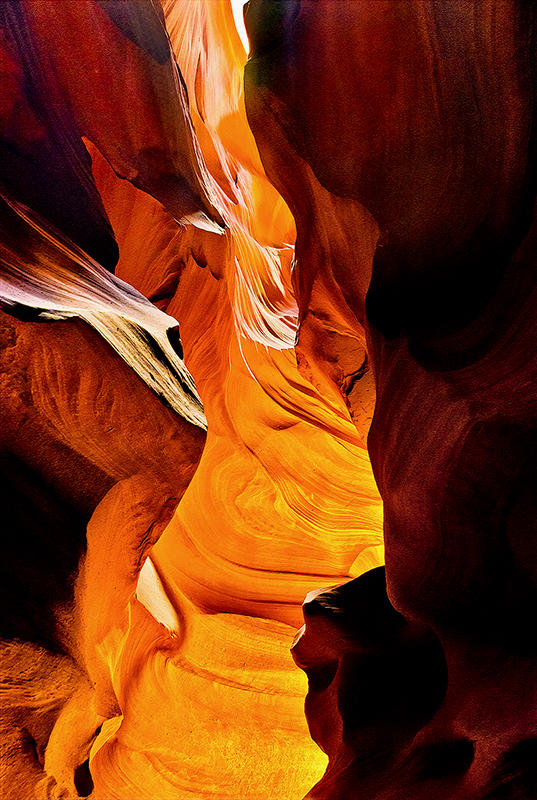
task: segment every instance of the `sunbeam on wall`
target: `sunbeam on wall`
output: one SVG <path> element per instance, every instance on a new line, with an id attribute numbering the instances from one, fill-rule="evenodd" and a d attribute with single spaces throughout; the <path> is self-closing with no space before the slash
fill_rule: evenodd
<path id="1" fill-rule="evenodd" d="M 249 50 L 249 43 L 243 14 L 245 2 L 245 0 L 231 0 L 231 4 L 236 28 L 246 52 Z"/>

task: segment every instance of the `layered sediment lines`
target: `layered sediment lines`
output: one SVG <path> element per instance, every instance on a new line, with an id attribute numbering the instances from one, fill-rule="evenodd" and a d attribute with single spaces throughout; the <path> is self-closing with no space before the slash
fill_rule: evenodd
<path id="1" fill-rule="evenodd" d="M 291 798 L 303 796 L 321 775 L 327 760 L 309 737 L 303 713 L 305 679 L 289 656 L 304 594 L 317 587 L 335 584 L 382 562 L 381 509 L 364 443 L 374 395 L 371 384 L 363 393 L 360 430 L 352 424 L 346 402 L 322 372 L 300 373 L 294 348 L 298 313 L 291 277 L 295 228 L 289 209 L 267 179 L 246 120 L 241 79 L 245 58 L 228 2 L 110 3 L 51 4 L 31 1 L 2 8 L 3 62 L 12 101 L 2 118 L 6 223 L 3 227 L 3 395 L 5 412 L 6 498 L 17 485 L 19 516 L 14 518 L 13 591 L 10 595 L 3 688 L 9 711 L 4 782 L 7 798 L 85 796 L 106 800 L 146 797 Z M 332 331 L 365 359 L 365 339 L 341 318 Z M 23 603 L 20 599 L 29 586 L 40 589 Z"/>

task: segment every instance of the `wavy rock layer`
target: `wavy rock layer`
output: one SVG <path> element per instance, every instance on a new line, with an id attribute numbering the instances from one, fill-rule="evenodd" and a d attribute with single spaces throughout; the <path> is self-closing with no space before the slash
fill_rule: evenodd
<path id="1" fill-rule="evenodd" d="M 245 58 L 228 2 L 98 2 L 53 5 L 34 0 L 3 4 L 1 41 L 8 102 L 2 111 L 3 185 L 6 197 L 3 231 L 4 380 L 6 508 L 16 490 L 14 553 L 10 560 L 2 683 L 7 712 L 3 782 L 7 798 L 91 796 L 103 800 L 149 797 L 290 798 L 303 796 L 322 773 L 326 759 L 310 739 L 303 715 L 304 675 L 294 667 L 289 651 L 305 593 L 321 585 L 338 583 L 382 562 L 381 508 L 364 442 L 375 392 L 365 376 L 358 432 L 333 381 L 315 368 L 299 372 L 295 350 L 297 308 L 291 278 L 295 234 L 292 214 L 266 177 L 245 114 L 241 79 Z M 342 316 L 329 330 L 365 363 L 365 338 Z"/>
<path id="2" fill-rule="evenodd" d="M 305 375 L 320 371 L 338 386 L 357 421 L 362 413 L 363 354 L 331 331 L 345 319 L 351 337 L 365 337 L 376 389 L 376 404 L 368 447 L 384 506 L 387 600 L 378 579 L 360 580 L 342 592 L 312 598 L 305 606 L 306 630 L 295 652 L 311 678 L 307 709 L 312 733 L 331 758 L 327 773 L 309 795 L 313 798 L 515 798 L 535 798 L 536 647 L 534 626 L 527 622 L 537 606 L 534 518 L 536 399 L 535 385 L 536 141 L 536 18 L 534 5 L 521 2 L 424 2 L 274 3 L 252 0 L 245 15 L 253 50 L 246 71 L 247 112 L 268 174 L 290 206 L 297 224 L 296 267 L 293 277 L 301 323 L 298 348 Z M 440 642 L 447 667 L 447 681 L 442 688 L 440 660 L 424 683 L 422 700 L 415 678 L 428 662 L 426 641 Z M 359 601 L 382 609 L 374 639 L 354 612 Z M 369 680 L 379 693 L 378 707 L 369 707 L 361 681 Z M 390 654 L 402 662 L 407 687 L 389 669 Z M 393 706 L 382 704 L 393 691 Z M 370 674 L 375 662 L 382 677 Z"/>
<path id="3" fill-rule="evenodd" d="M 22 322 L 2 313 L 2 473 L 10 536 L 6 541 L 2 585 L 3 624 L 2 702 L 9 750 L 3 763 L 5 796 L 16 798 L 36 795 L 55 796 L 56 787 L 72 791 L 76 770 L 87 758 L 92 740 L 103 721 L 120 710 L 110 679 L 109 666 L 100 649 L 109 632 L 125 624 L 126 605 L 135 590 L 138 572 L 151 546 L 170 517 L 198 462 L 204 442 L 203 432 L 164 406 L 102 339 L 81 321 Z M 155 453 L 166 450 L 165 458 Z"/>
<path id="4" fill-rule="evenodd" d="M 300 619 L 300 604 L 310 588 L 347 578 L 359 553 L 367 549 L 375 565 L 382 559 L 379 506 L 366 454 L 337 394 L 326 398 L 299 374 L 293 349 L 296 309 L 290 289 L 292 218 L 266 180 L 246 124 L 240 89 L 240 72 L 244 59 L 227 4 L 167 4 L 167 23 L 189 93 L 193 119 L 222 203 L 221 211 L 230 232 L 226 246 L 210 232 L 202 239 L 187 229 L 177 229 L 165 211 L 145 195 L 120 182 L 92 149 L 93 171 L 120 246 L 118 273 L 179 321 L 186 359 L 202 398 L 210 432 L 199 469 L 173 520 L 151 555 L 186 626 L 199 626 L 195 606 L 227 620 L 225 646 L 215 642 L 207 657 L 199 643 L 190 658 L 201 659 L 213 686 L 210 694 L 180 669 L 163 676 L 169 690 L 189 698 L 191 713 L 169 712 L 173 736 L 188 739 L 195 730 L 199 745 L 192 743 L 188 780 L 201 796 L 208 780 L 219 797 L 302 796 L 321 771 L 325 758 L 308 744 L 302 718 L 302 684 L 286 653 Z M 119 791 L 137 796 L 146 743 L 159 741 L 144 714 L 137 715 L 139 756 L 132 760 L 133 737 L 125 738 L 120 728 L 116 744 L 104 747 L 92 764 L 97 785 L 107 797 L 119 775 L 126 775 Z M 240 695 L 218 667 L 222 659 L 244 661 L 243 631 L 250 629 L 258 642 L 272 630 L 270 641 L 282 655 L 281 667 L 268 683 L 263 662 L 253 653 L 246 661 L 242 682 L 265 688 Z M 175 797 L 179 788 L 164 761 L 153 761 L 155 795 Z M 242 757 L 229 760 L 224 772 L 216 755 L 229 739 Z M 262 719 L 267 703 L 274 709 L 268 740 Z M 180 44 L 201 42 L 208 39 L 207 50 Z M 215 714 L 219 714 L 221 735 L 215 738 Z M 171 748 L 166 759 L 178 759 Z M 282 624 L 266 627 L 272 619 Z"/>

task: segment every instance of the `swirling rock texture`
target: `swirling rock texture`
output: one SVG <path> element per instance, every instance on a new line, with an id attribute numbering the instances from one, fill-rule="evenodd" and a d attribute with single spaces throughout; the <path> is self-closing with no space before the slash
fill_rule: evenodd
<path id="1" fill-rule="evenodd" d="M 536 9 L 524 0 L 250 0 L 245 11 L 252 52 L 247 63 L 228 0 L 11 0 L 0 5 L 0 252 L 3 540 L 1 592 L 2 795 L 12 800 L 90 796 L 100 800 L 360 798 L 375 800 L 528 800 L 537 795 L 535 498 L 535 379 Z M 386 569 L 383 564 L 382 510 L 371 466 L 383 501 Z"/>
<path id="2" fill-rule="evenodd" d="M 246 107 L 267 174 L 289 205 L 297 224 L 296 263 L 293 279 L 299 310 L 299 360 L 304 376 L 322 374 L 340 388 L 355 421 L 361 418 L 363 354 L 339 335 L 344 320 L 351 337 L 366 335 L 368 360 L 375 378 L 376 406 L 367 444 L 383 501 L 386 568 L 367 573 L 341 588 L 309 595 L 304 608 L 305 626 L 294 647 L 295 659 L 310 676 L 306 709 L 312 735 L 329 756 L 328 771 L 308 796 L 314 798 L 511 800 L 537 797 L 537 721 L 535 613 L 537 609 L 537 563 L 535 559 L 536 306 L 537 12 L 534 4 L 515 0 L 446 0 L 328 2 L 250 0 L 246 17 L 252 49 L 246 72 Z"/>
<path id="3" fill-rule="evenodd" d="M 2 796 L 14 800 L 87 796 L 102 800 L 152 798 L 292 798 L 304 796 L 325 770 L 326 757 L 310 738 L 303 712 L 305 679 L 289 652 L 307 591 L 338 583 L 382 563 L 381 506 L 364 443 L 375 394 L 367 376 L 364 333 L 338 318 L 332 334 L 361 356 L 361 425 L 353 426 L 345 400 L 322 370 L 299 371 L 295 349 L 298 313 L 292 279 L 295 227 L 287 206 L 267 179 L 246 120 L 241 76 L 246 59 L 227 0 L 180 2 L 78 0 L 72 3 L 31 0 L 0 4 L 2 90 L 0 188 L 2 442 L 3 507 L 5 511 L 0 679 L 2 702 Z"/>

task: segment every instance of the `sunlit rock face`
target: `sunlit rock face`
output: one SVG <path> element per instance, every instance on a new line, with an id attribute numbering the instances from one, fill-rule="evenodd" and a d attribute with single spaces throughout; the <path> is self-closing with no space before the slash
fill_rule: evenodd
<path id="1" fill-rule="evenodd" d="M 536 9 L 526 2 L 306 2 L 273 3 L 251 0 L 245 17 L 253 50 L 246 71 L 247 112 L 268 175 L 290 206 L 297 224 L 296 267 L 293 276 L 301 324 L 297 349 L 304 376 L 321 374 L 340 389 L 358 426 L 363 413 L 362 383 L 369 363 L 375 378 L 376 406 L 368 443 L 373 469 L 383 499 L 387 595 L 381 573 L 364 575 L 343 589 L 309 597 L 304 607 L 305 627 L 293 650 L 311 680 L 306 709 L 312 734 L 330 758 L 328 771 L 309 796 L 316 798 L 536 798 L 536 646 L 533 619 L 537 605 L 535 528 L 536 332 L 535 250 L 536 140 Z M 368 358 L 349 341 L 363 341 L 365 328 Z"/>
<path id="2" fill-rule="evenodd" d="M 228 1 L 48 3 L 31 0 L 0 5 L 2 62 L 0 255 L 3 506 L 7 517 L 2 580 L 2 795 L 12 800 L 89 796 L 99 800 L 154 798 L 301 798 L 321 778 L 327 759 L 310 737 L 303 711 L 306 680 L 289 653 L 307 593 L 321 586 L 338 584 L 382 563 L 381 506 L 364 443 L 375 396 L 365 360 L 365 338 L 340 303 L 334 335 L 361 364 L 360 405 L 352 408 L 338 390 L 341 373 L 355 386 L 358 380 L 334 360 L 335 378 L 294 350 L 299 312 L 291 277 L 296 229 L 290 210 L 265 175 L 245 114 L 241 74 L 246 60 Z M 329 327 L 334 300 L 318 324 Z M 367 219 L 363 235 L 376 235 Z"/>
<path id="3" fill-rule="evenodd" d="M 1 607 L 2 796 L 14 800 L 37 798 L 277 800 L 366 798 L 370 800 L 527 800 L 537 796 L 535 624 L 535 373 L 536 10 L 524 0 L 339 0 L 249 0 L 246 15 L 252 49 L 242 85 L 246 58 L 228 0 L 79 0 L 71 2 L 24 1 L 0 3 L 0 301 L 1 457 L 4 525 Z M 384 502 L 385 571 L 381 507 L 371 465 Z"/>

